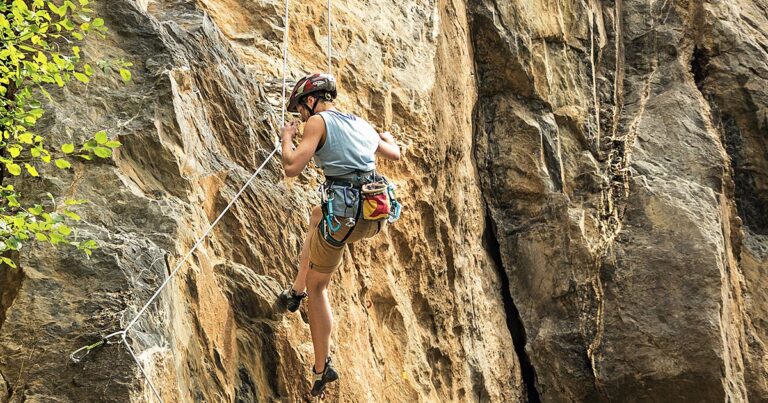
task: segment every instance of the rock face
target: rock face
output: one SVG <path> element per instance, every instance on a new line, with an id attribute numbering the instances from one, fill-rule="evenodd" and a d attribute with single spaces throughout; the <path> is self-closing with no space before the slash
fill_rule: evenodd
<path id="1" fill-rule="evenodd" d="M 330 290 L 335 317 L 333 355 L 343 377 L 327 394 L 338 401 L 763 401 L 768 394 L 768 299 L 764 292 L 768 262 L 768 4 L 764 0 L 715 2 L 552 2 L 352 0 L 334 3 L 333 68 L 342 89 L 337 105 L 393 132 L 406 148 L 402 162 L 379 161 L 379 168 L 396 183 L 406 209 L 401 220 L 377 238 L 351 246 Z M 105 127 L 124 144 L 111 162 L 78 165 L 68 173 L 18 185 L 28 194 L 76 195 L 92 202 L 82 207 L 80 233 L 103 241 L 89 261 L 72 251 L 39 247 L 20 254 L 21 271 L 0 271 L 0 401 L 152 401 L 152 391 L 128 351 L 120 344 L 96 349 L 78 364 L 67 362 L 68 353 L 126 325 L 271 152 L 279 126 L 283 2 L 259 0 L 116 0 L 96 3 L 111 30 L 107 40 L 90 40 L 83 49 L 91 58 L 122 58 L 134 63 L 134 81 L 126 86 L 107 78 L 55 93 L 44 123 L 55 144 L 77 141 Z M 131 347 L 165 401 L 297 401 L 307 398 L 312 352 L 306 314 L 285 314 L 275 305 L 278 292 L 293 278 L 320 174 L 309 168 L 296 180 L 285 180 L 277 157 L 273 158 L 129 334 Z M 291 2 L 290 77 L 326 68 L 326 2 Z"/>
<path id="2" fill-rule="evenodd" d="M 478 73 L 478 101 L 475 130 L 477 164 L 502 261 L 525 333 L 525 351 L 535 375 L 537 392 L 544 401 L 630 400 L 635 401 L 763 401 L 766 394 L 764 300 L 759 292 L 766 264 L 766 124 L 766 49 L 766 3 L 613 2 L 513 4 L 487 1 L 471 5 L 473 41 Z"/>

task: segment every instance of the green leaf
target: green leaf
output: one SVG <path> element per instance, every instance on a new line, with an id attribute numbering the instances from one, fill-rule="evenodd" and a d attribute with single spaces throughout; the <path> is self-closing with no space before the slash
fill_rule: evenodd
<path id="1" fill-rule="evenodd" d="M 38 232 L 36 233 L 35 234 L 35 238 L 39 241 L 47 241 L 48 239 L 48 238 L 45 234 Z"/>
<path id="2" fill-rule="evenodd" d="M 48 56 L 44 55 L 46 54 L 42 52 L 37 52 L 37 55 L 34 56 L 35 61 L 41 64 L 45 64 L 48 63 Z"/>
<path id="3" fill-rule="evenodd" d="M 51 232 L 50 235 L 50 240 L 53 245 L 63 242 L 67 241 L 66 240 L 64 236 L 57 232 Z"/>
<path id="4" fill-rule="evenodd" d="M 12 259 L 4 257 L 0 257 L 0 261 L 12 268 L 17 268 L 16 264 L 15 263 Z"/>
<path id="5" fill-rule="evenodd" d="M 18 250 L 21 248 L 21 244 L 18 239 L 19 238 L 14 237 L 10 237 L 6 239 L 6 244 L 10 249 L 14 250 Z"/>
<path id="6" fill-rule="evenodd" d="M 27 163 L 25 163 L 25 167 L 31 176 L 36 177 L 40 176 L 39 175 L 35 167 Z"/>
<path id="7" fill-rule="evenodd" d="M 88 203 L 88 200 L 80 199 L 66 199 L 65 201 L 65 205 L 79 205 L 83 204 Z"/>
<path id="8" fill-rule="evenodd" d="M 70 143 L 66 143 L 68 144 L 63 144 L 61 147 L 61 151 L 65 153 L 65 154 L 69 154 L 73 152 L 74 152 L 74 144 Z"/>
<path id="9" fill-rule="evenodd" d="M 52 224 L 56 224 L 65 221 L 65 216 L 57 212 L 53 212 L 49 215 L 48 216 L 47 221 L 48 221 Z M 43 216 L 45 217 L 45 213 Z"/>
<path id="10" fill-rule="evenodd" d="M 89 77 L 93 75 L 93 71 L 92 67 L 88 64 L 84 64 L 83 66 L 84 72 Z"/>
<path id="11" fill-rule="evenodd" d="M 117 141 L 109 141 L 105 143 L 105 146 L 112 148 L 117 148 L 121 146 L 122 144 L 121 142 Z"/>
<path id="12" fill-rule="evenodd" d="M 80 242 L 79 247 L 83 248 L 94 249 L 98 248 L 98 244 L 96 241 L 92 240 L 88 240 Z"/>
<path id="13" fill-rule="evenodd" d="M 9 146 L 7 149 L 12 159 L 18 157 L 23 149 L 21 146 L 17 145 L 12 145 L 14 146 Z"/>
<path id="14" fill-rule="evenodd" d="M 86 154 L 79 154 L 78 157 L 82 158 L 89 161 L 93 159 L 94 158 L 90 155 Z"/>
<path id="15" fill-rule="evenodd" d="M 64 19 L 60 21 L 59 24 L 68 31 L 71 31 L 75 29 L 75 27 L 73 23 L 68 19 Z"/>
<path id="16" fill-rule="evenodd" d="M 52 97 L 51 96 L 48 91 L 41 87 L 40 86 L 40 91 L 44 94 L 49 101 L 53 101 Z"/>
<path id="17" fill-rule="evenodd" d="M 127 82 L 131 80 L 131 73 L 129 70 L 120 68 L 119 72 L 124 82 Z"/>
<path id="18" fill-rule="evenodd" d="M 62 213 L 68 217 L 76 221 L 78 221 L 82 218 L 80 216 L 73 212 L 66 210 L 62 212 Z"/>
<path id="19" fill-rule="evenodd" d="M 6 196 L 6 198 L 8 202 L 8 206 L 11 207 L 16 207 L 20 206 L 15 196 L 11 195 Z"/>
<path id="20" fill-rule="evenodd" d="M 57 227 L 57 231 L 63 235 L 65 236 L 69 236 L 70 235 L 72 231 L 70 227 L 66 226 L 66 225 L 61 224 Z"/>
<path id="21" fill-rule="evenodd" d="M 77 72 L 74 72 L 73 74 L 76 79 L 81 82 L 86 84 L 90 81 L 89 77 L 85 74 Z"/>
<path id="22" fill-rule="evenodd" d="M 62 159 L 57 159 L 55 160 L 55 164 L 58 168 L 62 169 L 66 169 L 71 167 L 71 163 L 66 160 Z"/>
<path id="23" fill-rule="evenodd" d="M 53 2 L 49 1 L 48 0 L 47 4 L 50 10 L 56 14 L 60 17 L 64 17 L 66 13 L 66 7 L 57 7 Z"/>
<path id="24" fill-rule="evenodd" d="M 36 206 L 27 209 L 30 213 L 36 216 L 42 214 L 43 210 L 43 209 L 41 205 L 34 205 Z"/>
<path id="25" fill-rule="evenodd" d="M 17 176 L 21 174 L 21 168 L 18 164 L 12 163 L 8 163 L 7 162 L 6 167 L 8 170 L 8 172 L 15 176 Z"/>
<path id="26" fill-rule="evenodd" d="M 105 131 L 100 131 L 96 133 L 94 137 L 97 143 L 100 144 L 104 144 L 108 141 L 107 132 Z"/>
<path id="27" fill-rule="evenodd" d="M 33 137 L 34 137 L 33 133 L 27 132 L 23 132 L 25 133 L 19 134 L 17 138 L 19 142 L 26 144 L 34 144 Z"/>
<path id="28" fill-rule="evenodd" d="M 95 155 L 96 155 L 101 158 L 108 158 L 112 156 L 112 151 L 110 148 L 104 147 L 96 147 L 94 150 Z"/>
<path id="29" fill-rule="evenodd" d="M 20 11 L 25 13 L 29 11 L 28 7 L 23 0 L 14 0 L 12 6 L 13 4 L 13 7 Z"/>

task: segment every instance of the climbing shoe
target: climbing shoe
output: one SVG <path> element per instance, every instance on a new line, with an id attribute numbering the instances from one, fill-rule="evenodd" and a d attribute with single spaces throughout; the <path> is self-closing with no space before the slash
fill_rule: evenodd
<path id="1" fill-rule="evenodd" d="M 314 377 L 313 386 L 311 392 L 311 396 L 317 396 L 322 394 L 324 390 L 326 385 L 331 382 L 335 381 L 339 378 L 338 374 L 332 364 L 330 356 L 325 361 L 325 367 L 321 373 L 316 372 L 313 365 L 312 370 Z"/>
<path id="2" fill-rule="evenodd" d="M 291 312 L 295 312 L 299 309 L 301 302 L 303 298 L 308 297 L 306 292 L 297 293 L 292 287 L 282 292 L 280 296 L 284 303 L 287 309 Z"/>

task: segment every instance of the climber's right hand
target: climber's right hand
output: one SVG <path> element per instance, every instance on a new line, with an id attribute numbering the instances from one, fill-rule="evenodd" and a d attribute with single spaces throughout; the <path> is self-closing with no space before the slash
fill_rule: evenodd
<path id="1" fill-rule="evenodd" d="M 285 141 L 291 142 L 296 133 L 298 129 L 299 123 L 296 121 L 292 121 L 287 123 L 286 123 L 283 129 L 282 138 L 282 139 L 285 143 Z"/>

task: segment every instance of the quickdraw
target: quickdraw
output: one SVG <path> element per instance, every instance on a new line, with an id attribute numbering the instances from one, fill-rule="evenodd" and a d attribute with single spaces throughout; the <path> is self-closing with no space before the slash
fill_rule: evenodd
<path id="1" fill-rule="evenodd" d="M 122 330 L 110 334 L 104 337 L 100 340 L 94 343 L 80 348 L 74 351 L 70 354 L 70 358 L 74 363 L 78 363 L 88 355 L 92 351 L 102 346 L 112 344 L 116 344 L 115 342 L 111 342 L 110 339 L 114 338 L 114 337 L 123 335 L 126 332 Z"/>
<path id="2" fill-rule="evenodd" d="M 388 223 L 393 223 L 400 218 L 401 210 L 401 204 L 397 201 L 395 193 L 395 186 L 388 183 L 387 191 L 390 197 L 390 205 L 391 205 L 389 218 L 387 219 Z"/>
<path id="3" fill-rule="evenodd" d="M 341 224 L 338 220 L 334 214 L 333 206 L 334 196 L 329 197 L 327 192 L 324 191 L 322 192 L 325 196 L 325 203 L 324 201 L 325 209 L 325 220 L 328 227 L 331 231 L 332 234 L 340 230 Z M 337 225 L 334 226 L 333 220 L 337 222 Z"/>

